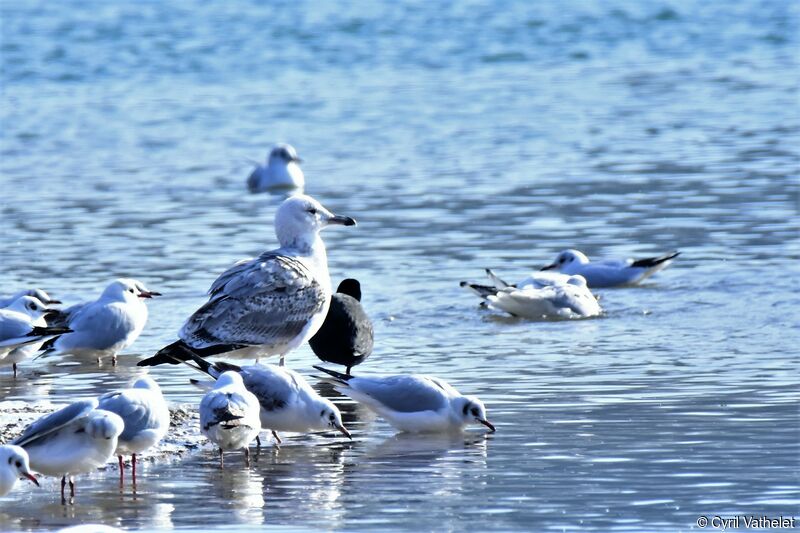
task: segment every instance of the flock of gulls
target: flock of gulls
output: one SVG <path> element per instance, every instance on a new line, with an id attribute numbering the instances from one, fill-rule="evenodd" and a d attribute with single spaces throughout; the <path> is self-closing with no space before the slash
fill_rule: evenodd
<path id="1" fill-rule="evenodd" d="M 345 373 L 314 365 L 335 389 L 371 410 L 402 432 L 461 432 L 470 423 L 495 431 L 483 404 L 477 397 L 464 395 L 439 377 L 414 374 L 364 377 L 351 375 L 351 369 L 369 357 L 373 347 L 373 325 L 360 303 L 362 289 L 356 279 L 345 279 L 333 294 L 326 251 L 320 232 L 328 226 L 355 226 L 355 219 L 332 213 L 314 198 L 302 194 L 304 179 L 296 150 L 286 143 L 274 146 L 265 165 L 258 165 L 246 182 L 252 192 L 284 188 L 296 189 L 277 209 L 274 225 L 280 247 L 234 264 L 210 285 L 208 301 L 188 317 L 175 340 L 151 356 L 138 362 L 138 366 L 187 365 L 205 376 L 190 381 L 204 392 L 199 408 L 201 433 L 218 449 L 221 469 L 226 451 L 242 450 L 249 466 L 249 447 L 265 429 L 279 445 L 281 432 L 335 431 L 352 440 L 337 406 L 314 389 L 302 375 L 285 365 L 288 353 L 307 342 L 322 361 L 344 366 Z M 31 423 L 14 441 L 0 447 L 0 497 L 9 493 L 20 478 L 39 484 L 34 473 L 61 478 L 61 503 L 66 503 L 66 485 L 70 488 L 70 503 L 75 495 L 75 475 L 92 472 L 117 456 L 121 485 L 124 480 L 124 456 L 131 456 L 132 481 L 136 482 L 136 457 L 163 440 L 170 426 L 170 412 L 157 382 L 147 376 L 136 379 L 130 387 L 74 402 Z M 10 366 L 16 379 L 18 364 L 34 356 L 64 355 L 116 362 L 116 357 L 142 334 L 149 315 L 145 301 L 161 295 L 139 281 L 125 278 L 113 281 L 97 299 L 65 308 L 41 289 L 29 289 L 0 300 L 0 368 Z M 668 265 L 679 253 L 639 260 L 591 261 L 578 250 L 565 250 L 552 263 L 515 284 L 506 283 L 488 269 L 489 284 L 460 283 L 483 299 L 482 305 L 525 318 L 586 318 L 602 313 L 591 288 L 635 285 Z M 213 358 L 255 358 L 254 364 L 240 366 L 224 360 L 209 361 Z M 279 364 L 264 364 L 259 359 L 279 355 Z"/>

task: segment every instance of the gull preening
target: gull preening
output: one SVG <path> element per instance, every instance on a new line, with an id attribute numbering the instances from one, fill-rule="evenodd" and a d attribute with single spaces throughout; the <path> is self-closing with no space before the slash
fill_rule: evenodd
<path id="1" fill-rule="evenodd" d="M 401 431 L 414 432 L 450 432 L 461 431 L 469 424 L 482 424 L 494 432 L 496 427 L 488 421 L 484 404 L 476 397 L 463 395 L 445 381 L 431 376 L 410 374 L 381 377 L 362 377 L 350 376 L 318 366 L 313 367 L 331 376 L 322 378 L 331 383 L 340 392 L 362 404 L 382 417 L 393 426 Z"/>
<path id="2" fill-rule="evenodd" d="M 0 366 L 12 365 L 15 378 L 17 374 L 17 364 L 40 349 L 44 342 L 55 338 L 59 335 L 70 332 L 71 328 L 59 326 L 49 326 L 46 321 L 45 316 L 54 311 L 42 303 L 37 297 L 25 295 L 20 297 L 7 307 L 0 310 Z"/>
<path id="3" fill-rule="evenodd" d="M 461 282 L 461 286 L 470 290 L 484 299 L 488 307 L 501 310 L 511 315 L 530 319 L 567 318 L 587 318 L 600 315 L 602 311 L 597 299 L 590 291 L 584 278 L 578 275 L 570 276 L 560 274 L 541 276 L 531 276 L 518 285 L 510 285 L 499 278 L 489 269 L 485 270 L 493 285 L 484 285 L 466 282 Z"/>
<path id="4" fill-rule="evenodd" d="M 216 379 L 225 372 L 230 371 L 239 373 L 246 389 L 255 395 L 260 406 L 260 422 L 262 428 L 270 430 L 277 443 L 282 442 L 276 432 L 291 432 L 304 433 L 312 431 L 323 431 L 333 429 L 352 439 L 350 433 L 343 424 L 340 410 L 329 400 L 320 396 L 308 383 L 302 375 L 286 367 L 268 364 L 258 364 L 241 367 L 224 362 L 210 363 L 195 355 L 193 359 L 201 370 Z M 202 388 L 210 388 L 210 384 L 191 380 Z"/>
<path id="5" fill-rule="evenodd" d="M 118 353 L 130 346 L 139 336 L 147 322 L 148 310 L 143 300 L 161 295 L 160 293 L 148 290 L 141 282 L 133 279 L 119 278 L 107 286 L 99 298 L 94 301 L 77 304 L 61 311 L 61 316 L 54 321 L 54 325 L 65 325 L 73 331 L 45 344 L 44 354 L 70 354 L 82 357 L 94 357 L 100 362 L 104 357 L 111 357 L 114 365 Z"/>
<path id="6" fill-rule="evenodd" d="M 10 296 L 0 297 L 0 308 L 4 308 L 7 307 L 22 296 L 30 296 L 36 298 L 43 303 L 47 305 L 55 305 L 60 304 L 63 302 L 51 298 L 46 291 L 36 288 L 28 289 L 22 290 Z"/>
<path id="7" fill-rule="evenodd" d="M 258 258 L 240 261 L 218 277 L 209 290 L 210 299 L 186 321 L 179 333 L 179 340 L 163 348 L 154 356 L 139 362 L 140 367 L 166 363 L 177 364 L 194 354 L 204 357 L 222 354 L 259 358 L 279 354 L 283 366 L 285 354 L 304 343 L 317 332 L 324 320 L 331 300 L 331 285 L 325 246 L 318 232 L 330 225 L 355 226 L 355 220 L 350 217 L 335 215 L 310 196 L 298 195 L 286 199 L 278 209 L 275 218 L 275 231 L 281 248 L 262 253 Z"/>
<path id="8" fill-rule="evenodd" d="M 247 390 L 239 373 L 233 371 L 223 372 L 217 380 L 212 390 L 206 393 L 200 404 L 200 416 L 201 432 L 219 447 L 220 467 L 224 467 L 224 459 L 223 455 L 225 450 L 244 449 L 246 463 L 249 467 L 249 445 L 257 436 L 261 429 L 259 413 L 260 406 L 257 397 Z"/>
<path id="9" fill-rule="evenodd" d="M 124 431 L 120 434 L 115 452 L 118 456 L 120 473 L 120 484 L 123 484 L 123 455 L 132 455 L 132 483 L 136 484 L 136 456 L 158 443 L 167 433 L 170 423 L 170 415 L 168 407 L 159 386 L 152 378 L 144 376 L 133 382 L 129 388 L 107 393 L 99 397 L 99 408 L 119 415 L 124 423 Z"/>
<path id="10" fill-rule="evenodd" d="M 326 317 L 322 325 L 315 335 L 309 341 L 309 345 L 320 360 L 346 366 L 346 374 L 350 374 L 352 367 L 361 363 L 372 353 L 374 341 L 373 325 L 361 304 L 361 285 L 356 279 L 345 279 L 340 284 L 336 292 L 332 296 L 330 306 Z"/>
<path id="11" fill-rule="evenodd" d="M 118 438 L 124 428 L 123 420 L 116 414 L 98 408 L 98 401 L 94 399 L 75 402 L 30 424 L 11 444 L 23 447 L 28 454 L 32 470 L 48 476 L 61 476 L 61 499 L 65 502 L 65 486 L 69 477 L 70 493 L 72 499 L 75 495 L 74 475 L 92 471 L 104 465 L 112 457 L 117 446 Z"/>
<path id="12" fill-rule="evenodd" d="M 303 189 L 305 181 L 303 173 L 299 165 L 302 161 L 298 156 L 294 147 L 288 144 L 282 143 L 273 147 L 264 165 L 258 164 L 248 178 L 247 183 L 248 189 L 252 192 L 261 192 L 276 188 L 292 188 Z"/>
<path id="13" fill-rule="evenodd" d="M 625 259 L 590 261 L 586 255 L 577 250 L 569 249 L 559 253 L 553 263 L 542 268 L 543 271 L 554 270 L 569 275 L 579 275 L 584 277 L 589 287 L 594 288 L 602 288 L 636 284 L 641 282 L 669 265 L 681 253 L 676 251 L 655 257 L 640 259 Z"/>
<path id="14" fill-rule="evenodd" d="M 33 475 L 30 468 L 28 453 L 22 448 L 15 445 L 2 445 L 0 448 L 0 498 L 6 495 L 13 489 L 16 484 L 17 480 L 24 477 L 28 479 L 39 487 L 38 481 Z"/>

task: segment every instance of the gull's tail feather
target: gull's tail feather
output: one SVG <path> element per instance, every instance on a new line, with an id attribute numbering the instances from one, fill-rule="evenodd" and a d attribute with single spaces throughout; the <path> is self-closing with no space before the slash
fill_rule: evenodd
<path id="1" fill-rule="evenodd" d="M 60 326 L 34 326 L 31 332 L 26 336 L 49 336 L 51 335 L 56 336 L 68 333 L 72 333 L 74 331 L 68 327 Z"/>
<path id="2" fill-rule="evenodd" d="M 344 384 L 355 376 L 345 374 L 316 365 L 312 365 L 313 368 L 320 371 L 325 373 L 333 377 L 335 379 L 324 377 L 320 378 L 331 382 L 335 384 Z"/>
<path id="3" fill-rule="evenodd" d="M 475 283 L 472 283 L 465 281 L 460 282 L 460 286 L 469 290 L 480 297 L 485 299 L 486 298 L 497 293 L 497 289 L 493 286 L 483 285 Z"/>
<path id="4" fill-rule="evenodd" d="M 194 386 L 206 392 L 212 390 L 214 385 L 214 382 L 205 381 L 201 381 L 196 379 L 191 378 L 189 381 Z"/>
<path id="5" fill-rule="evenodd" d="M 677 257 L 681 253 L 677 251 L 674 251 L 661 256 L 642 259 L 634 261 L 631 265 L 632 267 L 651 268 L 658 266 Z"/>
<path id="6" fill-rule="evenodd" d="M 512 285 L 499 278 L 491 269 L 487 268 L 486 267 L 485 271 L 491 282 L 493 283 L 496 290 L 501 290 L 512 286 Z"/>
<path id="7" fill-rule="evenodd" d="M 178 340 L 162 348 L 153 356 L 138 362 L 136 366 L 157 366 L 163 364 L 170 364 L 175 365 L 192 360 L 195 355 L 194 350 L 183 341 Z"/>

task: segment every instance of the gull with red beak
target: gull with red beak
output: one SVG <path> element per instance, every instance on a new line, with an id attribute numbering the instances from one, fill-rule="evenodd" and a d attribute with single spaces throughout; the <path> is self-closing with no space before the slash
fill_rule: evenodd
<path id="1" fill-rule="evenodd" d="M 260 358 L 280 354 L 282 367 L 286 353 L 306 342 L 318 331 L 325 319 L 331 300 L 331 285 L 325 245 L 320 236 L 320 231 L 331 225 L 354 226 L 357 222 L 349 217 L 334 214 L 312 197 L 297 194 L 285 200 L 275 214 L 275 232 L 281 248 L 264 252 L 259 257 L 240 261 L 219 276 L 209 290 L 209 300 L 188 318 L 179 333 L 179 340 L 163 348 L 154 356 L 139 362 L 139 366 L 151 366 L 165 363 L 174 364 L 189 360 L 194 356 L 206 357 L 218 355 Z"/>
<path id="2" fill-rule="evenodd" d="M 149 290 L 138 279 L 120 278 L 110 284 L 96 301 L 78 304 L 68 308 L 48 322 L 52 325 L 63 325 L 73 331 L 45 344 L 43 355 L 52 354 L 70 354 L 80 357 L 94 357 L 99 362 L 106 357 L 112 357 L 112 364 L 116 364 L 116 355 L 131 345 L 141 333 L 147 321 L 148 311 L 144 301 L 160 294 Z"/>
<path id="3" fill-rule="evenodd" d="M 14 487 L 18 479 L 22 477 L 28 479 L 36 485 L 39 486 L 38 482 L 31 472 L 29 462 L 29 457 L 27 453 L 23 448 L 13 445 L 4 445 L 0 447 L 0 497 L 7 495 Z"/>
<path id="4" fill-rule="evenodd" d="M 331 376 L 322 378 L 333 385 L 337 391 L 350 397 L 375 412 L 400 431 L 416 433 L 439 432 L 461 432 L 467 424 L 480 424 L 486 426 L 493 433 L 496 428 L 487 418 L 485 405 L 477 398 L 463 395 L 445 381 L 432 376 L 410 374 L 381 377 L 357 377 L 344 374 L 318 366 L 313 367 Z"/>

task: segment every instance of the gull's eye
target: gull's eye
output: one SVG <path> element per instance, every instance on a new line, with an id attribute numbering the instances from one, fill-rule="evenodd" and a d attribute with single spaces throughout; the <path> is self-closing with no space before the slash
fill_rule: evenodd
<path id="1" fill-rule="evenodd" d="M 329 416 L 329 419 L 332 423 L 335 419 L 335 416 L 332 412 Z"/>
<path id="2" fill-rule="evenodd" d="M 325 413 L 325 412 L 323 409 L 320 413 L 320 416 L 323 417 L 324 417 Z"/>
<path id="3" fill-rule="evenodd" d="M 132 288 L 130 288 L 129 287 L 128 292 L 133 293 L 134 293 L 134 289 Z"/>
<path id="4" fill-rule="evenodd" d="M 317 209 L 313 207 L 312 207 L 308 209 L 307 212 L 313 215 L 315 215 L 317 213 Z"/>
<path id="5" fill-rule="evenodd" d="M 471 411 L 472 415 L 477 417 L 479 414 L 479 412 L 477 408 L 472 408 Z"/>
<path id="6" fill-rule="evenodd" d="M 8 459 L 8 464 L 11 464 L 13 459 L 14 458 L 10 457 Z"/>
<path id="7" fill-rule="evenodd" d="M 15 464 L 15 465 L 17 468 L 21 468 L 22 464 L 20 461 L 17 461 Z"/>
<path id="8" fill-rule="evenodd" d="M 36 309 L 36 305 L 33 303 L 29 303 L 28 306 L 29 309 L 34 310 Z"/>

